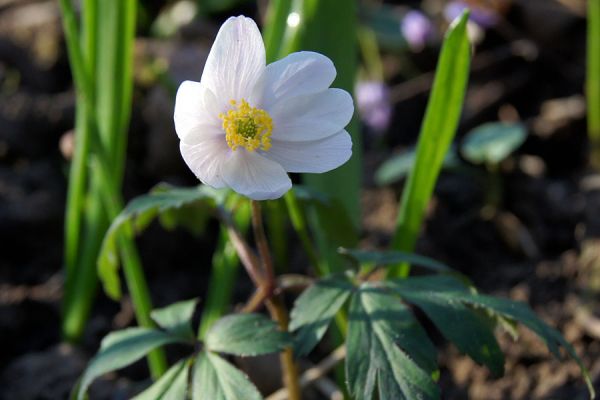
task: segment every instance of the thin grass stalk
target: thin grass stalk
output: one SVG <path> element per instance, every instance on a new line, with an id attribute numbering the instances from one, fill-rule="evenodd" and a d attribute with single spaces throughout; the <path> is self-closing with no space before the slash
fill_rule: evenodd
<path id="1" fill-rule="evenodd" d="M 434 82 L 421 128 L 417 145 L 415 163 L 410 173 L 402 195 L 396 226 L 396 230 L 391 247 L 396 250 L 412 252 L 421 231 L 426 209 L 432 196 L 434 187 L 442 167 L 443 160 L 455 135 L 460 118 L 468 79 L 470 62 L 470 46 L 467 34 L 468 11 L 453 23 L 447 32 L 438 62 Z M 407 277 L 410 271 L 410 265 L 406 263 L 387 269 L 390 276 Z"/>
<path id="2" fill-rule="evenodd" d="M 86 0 L 83 11 L 85 23 L 80 34 L 72 4 L 69 0 L 61 0 L 60 3 L 67 46 L 78 102 L 75 131 L 75 150 L 70 171 L 65 218 L 65 266 L 66 270 L 65 287 L 65 294 L 63 302 L 63 335 L 69 340 L 78 340 L 81 335 L 94 298 L 97 281 L 94 265 L 95 253 L 100 246 L 93 241 L 102 239 L 96 237 L 102 228 L 102 211 L 100 207 L 95 207 L 92 200 L 86 202 L 87 178 L 87 161 L 90 148 L 90 138 L 93 134 L 94 87 L 90 78 L 90 66 L 86 59 L 95 54 L 94 40 L 96 31 L 95 20 L 95 0 Z M 80 37 L 84 43 L 87 52 L 82 51 Z M 82 247 L 81 237 L 86 239 Z M 89 268 L 82 267 L 87 264 L 93 266 Z"/>
<path id="3" fill-rule="evenodd" d="M 150 316 L 152 309 L 151 297 L 138 253 L 132 240 L 134 234 L 131 230 L 125 235 L 121 234 L 117 239 L 120 253 L 123 264 L 123 270 L 127 286 L 130 294 L 138 324 L 143 327 L 156 327 Z M 105 158 L 101 155 L 94 158 L 94 169 L 99 177 L 99 183 L 102 203 L 108 215 L 109 220 L 114 220 L 123 208 L 123 202 L 118 194 L 113 192 L 113 182 L 111 182 L 111 171 Z M 148 363 L 151 374 L 154 379 L 158 378 L 167 370 L 167 364 L 164 352 L 160 348 L 148 353 Z"/>
<path id="4" fill-rule="evenodd" d="M 266 51 L 267 64 L 273 62 L 279 57 L 286 29 L 287 18 L 290 13 L 292 4 L 292 0 L 270 0 L 265 19 L 265 23 L 263 33 Z"/>
<path id="5" fill-rule="evenodd" d="M 600 169 L 600 0 L 588 0 L 588 20 L 587 43 L 587 76 L 586 85 L 588 132 L 591 148 L 590 161 L 591 165 L 596 169 Z"/>

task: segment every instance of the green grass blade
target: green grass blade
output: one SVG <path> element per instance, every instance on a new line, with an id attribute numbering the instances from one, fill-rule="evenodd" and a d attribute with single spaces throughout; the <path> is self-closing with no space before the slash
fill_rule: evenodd
<path id="1" fill-rule="evenodd" d="M 588 0 L 588 17 L 587 50 L 587 79 L 586 84 L 587 106 L 588 130 L 591 148 L 591 155 L 590 160 L 593 167 L 600 169 L 600 0 Z"/>
<path id="2" fill-rule="evenodd" d="M 444 159 L 455 134 L 459 122 L 469 74 L 470 56 L 470 46 L 467 34 L 468 11 L 455 20 L 447 32 L 441 52 L 431 93 L 417 145 L 415 165 L 410 174 L 402 196 L 395 234 L 392 243 L 392 248 L 396 250 L 412 252 L 421 229 L 425 211 L 431 196 Z M 407 276 L 410 268 L 408 264 L 403 264 L 390 270 L 391 274 L 397 276 Z"/>
<path id="3" fill-rule="evenodd" d="M 279 0 L 275 1 L 270 1 L 265 20 L 265 25 L 263 30 L 263 34 L 266 50 L 267 63 L 271 63 L 277 59 L 280 52 L 284 37 L 286 27 L 287 19 L 291 9 L 292 0 Z"/>

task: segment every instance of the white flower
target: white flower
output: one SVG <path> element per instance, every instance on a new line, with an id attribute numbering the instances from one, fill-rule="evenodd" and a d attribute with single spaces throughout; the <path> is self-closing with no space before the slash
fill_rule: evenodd
<path id="1" fill-rule="evenodd" d="M 330 59 L 315 52 L 297 52 L 266 66 L 264 45 L 258 28 L 252 19 L 241 16 L 229 18 L 221 27 L 208 57 L 200 82 L 184 81 L 177 92 L 174 118 L 182 155 L 187 165 L 202 182 L 216 188 L 229 187 L 239 193 L 256 200 L 279 198 L 292 187 L 287 172 L 321 173 L 337 168 L 350 158 L 352 144 L 350 136 L 344 129 L 351 119 L 354 109 L 352 98 L 346 91 L 329 87 L 337 73 Z"/>

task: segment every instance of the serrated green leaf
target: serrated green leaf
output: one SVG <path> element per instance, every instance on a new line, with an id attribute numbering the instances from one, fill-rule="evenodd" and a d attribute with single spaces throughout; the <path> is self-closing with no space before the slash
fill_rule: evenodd
<path id="1" fill-rule="evenodd" d="M 519 147 L 523 144 L 527 136 L 527 132 L 524 126 L 519 123 L 511 123 L 494 122 L 481 125 L 468 133 L 463 140 L 461 148 L 462 155 L 468 160 L 476 164 L 486 164 L 495 165 L 502 161 L 515 151 Z"/>
<path id="2" fill-rule="evenodd" d="M 436 368 L 436 351 L 423 330 L 417 322 L 409 309 L 394 296 L 371 284 L 364 284 L 358 291 L 354 293 L 351 300 L 347 341 L 346 372 L 349 390 L 355 400 L 369 400 L 373 398 L 373 393 L 376 385 L 380 399 L 438 399 L 440 395 L 437 385 L 433 382 L 431 375 Z"/>
<path id="3" fill-rule="evenodd" d="M 378 185 L 382 186 L 391 184 L 405 178 L 410 172 L 415 164 L 416 158 L 416 148 L 412 148 L 399 154 L 394 155 L 387 159 L 377 170 L 375 174 L 375 181 Z M 455 150 L 452 146 L 446 154 L 443 160 L 441 169 L 454 168 L 460 165 L 460 160 L 457 155 Z"/>
<path id="4" fill-rule="evenodd" d="M 133 400 L 185 400 L 189 370 L 189 359 L 184 359 L 175 364 L 161 376 L 161 378 L 155 382 L 145 390 L 131 399 Z"/>
<path id="5" fill-rule="evenodd" d="M 137 232 L 144 229 L 156 216 L 166 211 L 201 202 L 205 202 L 212 206 L 222 203 L 226 192 L 202 185 L 192 188 L 177 188 L 162 184 L 153 189 L 149 194 L 138 197 L 132 200 L 112 223 L 105 236 L 98 258 L 98 273 L 103 285 L 104 289 L 108 296 L 114 299 L 119 299 L 121 295 L 120 279 L 118 274 L 119 262 L 119 255 L 117 243 L 118 236 L 122 234 L 131 237 Z"/>
<path id="6" fill-rule="evenodd" d="M 433 259 L 423 256 L 417 254 L 399 251 L 373 251 L 354 249 L 341 248 L 337 251 L 343 255 L 349 256 L 360 264 L 364 264 L 371 263 L 377 265 L 394 265 L 399 263 L 406 262 L 414 265 L 418 265 L 437 272 L 453 272 L 454 270 L 442 263 Z"/>
<path id="7" fill-rule="evenodd" d="M 192 400 L 261 400 L 264 399 L 245 374 L 217 355 L 209 352 L 200 352 L 197 357 L 195 363 L 192 382 Z"/>
<path id="8" fill-rule="evenodd" d="M 354 288 L 352 284 L 347 278 L 342 275 L 334 275 L 318 281 L 306 290 L 297 299 L 291 312 L 291 318 L 289 329 L 294 335 L 294 344 L 295 352 L 299 357 L 308 354 L 318 343 L 322 338 L 327 330 L 332 320 L 348 298 Z"/>
<path id="9" fill-rule="evenodd" d="M 253 356 L 271 353 L 278 352 L 291 345 L 291 341 L 288 333 L 280 331 L 277 324 L 265 316 L 260 314 L 250 313 L 245 314 L 233 314 L 224 317 L 215 322 L 206 334 L 205 343 L 206 348 L 211 351 L 243 356 Z"/>
<path id="10" fill-rule="evenodd" d="M 591 397 L 595 398 L 595 391 L 593 387 L 589 373 L 573 347 L 570 343 L 566 341 L 559 331 L 549 326 L 538 317 L 525 303 L 483 295 L 475 294 L 470 294 L 460 299 L 466 303 L 479 307 L 483 307 L 504 317 L 520 322 L 538 335 L 544 342 L 552 354 L 558 358 L 561 358 L 559 347 L 563 347 L 566 351 L 578 364 L 582 372 Z"/>
<path id="11" fill-rule="evenodd" d="M 160 309 L 156 309 L 151 312 L 151 317 L 159 326 L 173 334 L 179 335 L 185 338 L 193 339 L 194 335 L 191 324 L 191 320 L 197 304 L 197 299 L 190 300 L 184 301 L 174 303 L 166 307 Z"/>
<path id="12" fill-rule="evenodd" d="M 577 362 L 582 372 L 592 398 L 595 394 L 590 378 L 589 373 L 576 353 L 572 345 L 566 341 L 558 331 L 543 322 L 535 314 L 525 303 L 478 294 L 461 283 L 457 278 L 447 276 L 437 276 L 415 277 L 390 283 L 399 294 L 409 302 L 413 302 L 420 307 L 419 303 L 430 302 L 434 299 L 441 302 L 441 298 L 451 304 L 450 309 L 458 303 L 465 304 L 478 309 L 483 309 L 496 315 L 500 318 L 515 321 L 521 323 L 537 334 L 545 343 L 551 353 L 560 358 L 560 347 L 564 348 L 569 355 Z M 500 321 L 505 324 L 509 321 Z M 461 320 L 461 324 L 466 323 Z"/>
<path id="13" fill-rule="evenodd" d="M 90 362 L 82 378 L 77 397 L 79 400 L 83 399 L 86 391 L 93 380 L 102 375 L 108 372 L 119 369 L 138 360 L 153 349 L 160 346 L 172 343 L 181 342 L 181 338 L 174 336 L 162 331 L 146 328 L 130 328 L 123 330 L 111 333 L 104 338 L 99 351 Z"/>
<path id="14" fill-rule="evenodd" d="M 467 287 L 461 286 L 459 280 L 455 288 L 451 279 L 440 280 L 440 284 L 424 285 L 421 277 L 392 281 L 389 285 L 405 300 L 419 307 L 437 327 L 447 340 L 455 344 L 460 351 L 467 354 L 478 363 L 486 365 L 494 375 L 501 376 L 504 372 L 504 356 L 496 340 L 493 332 L 487 320 L 460 301 L 454 293 L 469 293 Z M 432 278 L 440 278 L 436 276 Z"/>
<path id="15" fill-rule="evenodd" d="M 469 74 L 470 58 L 470 46 L 467 32 L 468 12 L 465 12 L 451 24 L 446 34 L 437 66 L 433 85 L 419 137 L 415 164 L 408 177 L 402 196 L 396 226 L 396 231 L 392 240 L 392 249 L 411 252 L 420 233 L 427 206 L 430 200 L 445 157 L 456 132 L 461 114 Z M 408 276 L 409 264 L 402 264 L 390 270 L 392 276 Z"/>

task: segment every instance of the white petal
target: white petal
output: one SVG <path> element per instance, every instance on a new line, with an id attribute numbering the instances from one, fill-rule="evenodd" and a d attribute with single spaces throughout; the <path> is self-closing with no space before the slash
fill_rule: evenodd
<path id="1" fill-rule="evenodd" d="M 324 55 L 314 52 L 304 51 L 290 54 L 284 58 L 268 65 L 265 72 L 265 96 L 262 105 L 266 108 L 272 105 L 276 100 L 294 96 L 318 93 L 327 89 L 336 77 L 336 70 L 332 61 Z"/>
<path id="2" fill-rule="evenodd" d="M 222 105 L 226 105 L 231 100 L 245 99 L 251 104 L 258 104 L 262 96 L 262 84 L 266 61 L 265 54 L 265 49 L 259 29 L 253 20 L 242 16 L 230 18 L 221 26 L 207 59 L 201 79 L 201 83 L 205 85 L 215 94 Z"/>
<path id="3" fill-rule="evenodd" d="M 227 185 L 235 191 L 252 199 L 257 200 L 275 199 L 280 197 L 291 188 L 291 181 L 284 169 L 277 163 L 267 159 L 255 152 L 249 152 L 244 149 L 239 149 L 233 152 L 224 167 L 222 176 Z"/>
<path id="4" fill-rule="evenodd" d="M 226 163 L 231 151 L 226 142 L 224 135 L 215 135 L 211 136 L 203 136 L 201 140 L 194 144 L 189 144 L 183 141 L 180 144 L 180 150 L 184 160 L 188 166 L 200 181 L 215 188 L 221 188 L 226 186 L 222 178 L 223 165 Z"/>
<path id="5" fill-rule="evenodd" d="M 264 156 L 278 163 L 288 172 L 316 173 L 321 173 L 329 171 L 338 167 L 345 163 L 352 156 L 352 141 L 350 136 L 344 129 L 336 134 L 320 140 L 315 141 L 295 142 L 281 141 L 273 140 L 271 149 L 263 154 Z"/>
<path id="6" fill-rule="evenodd" d="M 218 117 L 219 111 L 216 107 L 216 102 L 213 94 L 210 90 L 200 83 L 191 81 L 184 81 L 177 91 L 174 116 L 175 128 L 178 136 L 181 140 L 185 140 L 191 136 L 196 136 L 200 135 L 204 132 L 209 133 L 216 133 L 221 123 Z"/>
<path id="7" fill-rule="evenodd" d="M 321 139 L 336 133 L 343 129 L 351 120 L 354 110 L 353 100 L 349 93 L 341 89 L 330 88 L 323 92 L 317 94 L 300 96 L 284 99 L 278 102 L 268 111 L 273 120 L 273 129 L 272 138 L 277 140 L 296 141 L 308 141 Z"/>

